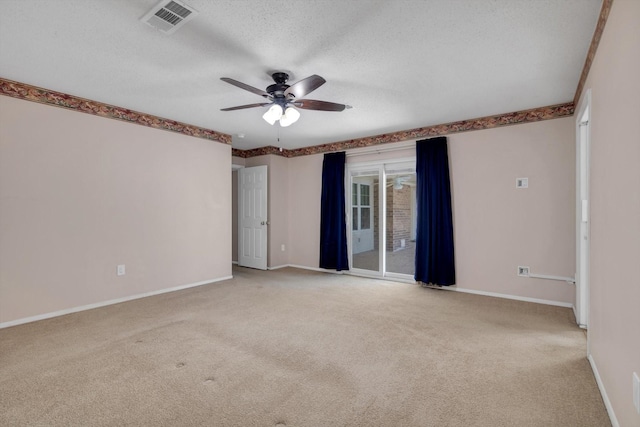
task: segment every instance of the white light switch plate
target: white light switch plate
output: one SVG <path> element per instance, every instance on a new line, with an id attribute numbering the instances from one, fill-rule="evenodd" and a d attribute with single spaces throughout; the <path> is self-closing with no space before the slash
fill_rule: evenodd
<path id="1" fill-rule="evenodd" d="M 122 276 L 125 275 L 125 265 L 118 265 L 117 268 L 117 274 L 118 276 Z"/>

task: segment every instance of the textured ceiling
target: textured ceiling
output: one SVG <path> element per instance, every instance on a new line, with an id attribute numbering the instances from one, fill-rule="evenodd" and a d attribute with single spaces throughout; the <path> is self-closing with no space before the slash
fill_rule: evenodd
<path id="1" fill-rule="evenodd" d="M 600 11 L 601 0 L 422 0 L 418 1 L 270 0 L 185 0 L 200 13 L 172 35 L 164 34 L 138 21 L 158 1 L 154 0 L 0 0 L 0 77 L 167 118 L 233 135 L 233 146 L 242 150 L 270 145 L 291 149 L 568 102 L 572 101 Z M 220 77 L 229 77 L 262 89 L 273 83 L 269 74 L 276 70 L 288 71 L 291 83 L 316 73 L 328 81 L 307 98 L 349 104 L 354 108 L 340 112 L 301 111 L 301 120 L 287 128 L 269 125 L 260 118 L 266 107 L 221 113 L 220 108 L 261 102 L 263 98 L 220 81 Z"/>

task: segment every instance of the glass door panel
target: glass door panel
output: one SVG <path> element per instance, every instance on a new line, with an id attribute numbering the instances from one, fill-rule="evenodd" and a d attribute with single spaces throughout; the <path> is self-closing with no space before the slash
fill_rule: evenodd
<path id="1" fill-rule="evenodd" d="M 385 207 L 386 240 L 385 247 L 385 272 L 390 273 L 406 274 L 413 276 L 415 269 L 415 243 L 417 222 L 416 217 L 416 175 L 414 170 L 400 171 L 393 171 L 386 174 L 385 179 L 386 194 Z"/>
<path id="2" fill-rule="evenodd" d="M 379 194 L 380 170 L 371 170 L 367 171 L 355 171 L 351 173 L 351 239 L 352 268 L 380 273 L 379 232 L 380 223 L 379 218 Z"/>

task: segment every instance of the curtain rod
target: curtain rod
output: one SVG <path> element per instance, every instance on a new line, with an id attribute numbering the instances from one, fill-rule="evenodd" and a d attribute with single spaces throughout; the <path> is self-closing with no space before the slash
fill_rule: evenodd
<path id="1" fill-rule="evenodd" d="M 415 141 L 411 141 L 410 143 L 392 143 L 393 147 L 383 147 L 379 148 L 375 147 L 371 147 L 366 149 L 353 149 L 353 152 L 347 152 L 346 156 L 351 157 L 363 155 L 376 154 L 380 154 L 386 152 L 397 151 L 406 149 L 411 148 L 415 146 Z"/>

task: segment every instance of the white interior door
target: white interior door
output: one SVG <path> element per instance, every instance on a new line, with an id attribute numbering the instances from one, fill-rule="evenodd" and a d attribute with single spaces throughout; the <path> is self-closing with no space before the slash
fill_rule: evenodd
<path id="1" fill-rule="evenodd" d="M 238 264 L 241 266 L 267 270 L 267 227 L 268 223 L 267 212 L 267 165 L 239 169 L 238 174 L 238 213 L 239 217 L 238 224 Z"/>
<path id="2" fill-rule="evenodd" d="M 576 149 L 577 182 L 576 195 L 576 209 L 577 215 L 576 224 L 576 319 L 578 324 L 584 328 L 588 328 L 589 298 L 589 264 L 590 242 L 589 227 L 590 223 L 589 184 L 590 144 L 589 132 L 590 110 L 590 92 L 587 92 L 586 100 L 578 111 L 576 127 L 577 144 Z"/>

